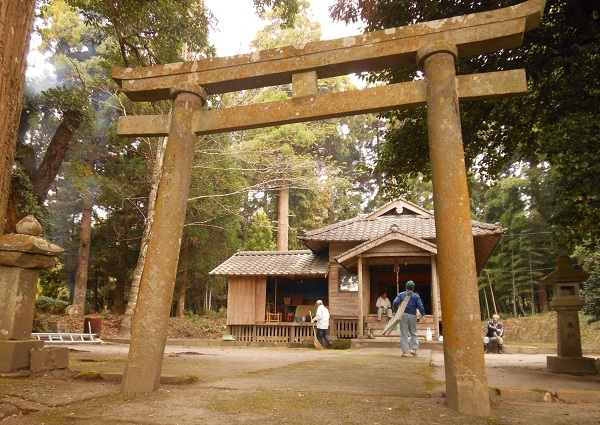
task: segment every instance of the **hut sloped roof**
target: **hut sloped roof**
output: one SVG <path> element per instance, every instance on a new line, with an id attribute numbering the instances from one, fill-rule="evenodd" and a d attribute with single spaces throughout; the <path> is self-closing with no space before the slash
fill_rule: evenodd
<path id="1" fill-rule="evenodd" d="M 264 276 L 302 276 L 325 277 L 328 272 L 329 264 L 326 256 L 316 255 L 311 250 L 297 250 L 295 251 L 240 251 L 235 254 L 210 272 L 211 275 Z"/>

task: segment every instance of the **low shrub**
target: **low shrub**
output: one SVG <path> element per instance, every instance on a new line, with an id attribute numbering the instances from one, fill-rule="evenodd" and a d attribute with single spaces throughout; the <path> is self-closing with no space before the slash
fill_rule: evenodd
<path id="1" fill-rule="evenodd" d="M 36 299 L 35 308 L 38 313 L 51 314 L 64 314 L 65 310 L 69 303 L 65 301 L 44 296 L 41 296 Z"/>

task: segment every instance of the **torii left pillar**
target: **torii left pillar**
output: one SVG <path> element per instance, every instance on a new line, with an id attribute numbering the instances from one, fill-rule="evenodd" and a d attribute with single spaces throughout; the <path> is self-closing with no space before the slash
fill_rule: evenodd
<path id="1" fill-rule="evenodd" d="M 196 84 L 185 83 L 171 90 L 171 96 L 174 100 L 171 119 L 171 123 L 156 206 L 152 235 L 149 243 L 145 266 L 141 279 L 137 308 L 133 319 L 131 343 L 127 362 L 122 381 L 122 390 L 126 392 L 145 393 L 157 390 L 159 386 L 168 326 L 168 321 L 177 268 L 193 162 L 196 138 L 193 128 L 196 117 L 206 100 L 206 92 Z"/>

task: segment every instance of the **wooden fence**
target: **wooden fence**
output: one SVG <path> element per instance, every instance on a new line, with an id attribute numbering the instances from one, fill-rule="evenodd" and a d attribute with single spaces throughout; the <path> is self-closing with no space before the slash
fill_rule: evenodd
<path id="1" fill-rule="evenodd" d="M 313 328 L 310 323 L 280 322 L 272 323 L 261 323 L 253 325 L 228 325 L 229 333 L 235 337 L 237 341 L 248 342 L 269 342 L 292 343 L 300 343 L 305 339 L 313 337 Z M 345 317 L 337 318 L 332 317 L 330 324 L 330 328 L 331 336 L 343 339 L 357 338 L 358 320 L 355 318 L 349 318 Z"/>

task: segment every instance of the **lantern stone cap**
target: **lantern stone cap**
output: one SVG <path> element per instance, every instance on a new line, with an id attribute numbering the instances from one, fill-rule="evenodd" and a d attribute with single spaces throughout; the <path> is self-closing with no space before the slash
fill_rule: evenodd
<path id="1" fill-rule="evenodd" d="M 39 222 L 31 215 L 26 217 L 17 223 L 16 229 L 18 233 L 14 233 L 3 235 L 0 239 L 0 252 L 20 252 L 32 254 L 36 254 L 50 256 L 57 256 L 64 253 L 64 249 L 39 236 L 42 232 L 42 228 Z"/>
<path id="2" fill-rule="evenodd" d="M 555 283 L 566 282 L 579 283 L 589 279 L 589 273 L 579 270 L 574 269 L 570 256 L 564 255 L 560 255 L 557 259 L 557 268 L 552 272 L 540 279 L 542 282 L 549 283 Z"/>
<path id="3" fill-rule="evenodd" d="M 40 236 L 42 233 L 42 226 L 33 215 L 29 215 L 19 221 L 16 226 L 16 231 L 18 234 L 22 234 L 36 236 Z"/>

